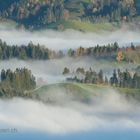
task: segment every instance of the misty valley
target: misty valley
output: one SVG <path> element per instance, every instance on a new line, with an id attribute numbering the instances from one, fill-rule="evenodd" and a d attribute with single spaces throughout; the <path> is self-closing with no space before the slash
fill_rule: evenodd
<path id="1" fill-rule="evenodd" d="M 29 43 L 17 44 L 7 42 L 0 39 L 0 67 L 1 71 L 0 78 L 1 76 L 0 89 L 0 123 L 4 126 L 13 126 L 19 129 L 18 131 L 35 131 L 48 133 L 56 135 L 61 134 L 77 133 L 84 132 L 93 131 L 93 133 L 100 130 L 109 132 L 112 127 L 115 132 L 118 128 L 123 130 L 137 130 L 140 126 L 139 112 L 140 96 L 140 48 L 138 42 L 137 44 L 129 42 L 123 46 L 116 42 L 108 42 L 108 44 L 102 45 L 84 46 L 80 45 L 73 48 L 58 48 L 41 45 L 41 43 L 35 43 L 31 40 Z"/>
<path id="2" fill-rule="evenodd" d="M 140 86 L 140 64 L 139 66 L 140 58 L 140 46 L 132 44 L 125 47 L 120 47 L 117 42 L 105 45 L 97 45 L 93 47 L 87 47 L 85 48 L 81 46 L 77 48 L 73 49 L 61 50 L 55 50 L 49 49 L 39 44 L 36 45 L 31 42 L 26 45 L 8 45 L 5 41 L 0 40 L 0 57 L 1 61 L 22 61 L 27 63 L 28 61 L 32 62 L 38 61 L 38 63 L 42 62 L 50 64 L 50 71 L 54 67 L 53 63 L 58 61 L 61 65 L 57 64 L 57 69 L 62 69 L 64 67 L 63 72 L 58 70 L 54 71 L 59 77 L 63 77 L 63 80 L 57 81 L 59 83 L 66 83 L 69 85 L 72 83 L 77 83 L 81 84 L 81 87 L 87 84 L 91 84 L 96 85 L 99 89 L 100 86 L 109 87 L 122 90 L 126 91 L 131 94 L 128 95 L 139 95 Z M 15 71 L 12 71 L 10 67 L 8 70 L 2 69 L 1 72 L 1 89 L 0 93 L 1 97 L 30 97 L 34 96 L 34 90 L 38 90 L 42 88 L 46 81 L 47 85 L 47 79 L 42 79 L 45 77 L 36 77 L 32 74 L 32 70 L 28 70 L 25 65 L 23 68 L 17 67 Z M 104 65 L 113 65 L 108 69 L 106 71 L 105 66 L 101 66 L 99 72 L 96 72 L 97 68 L 96 68 L 100 63 L 104 63 Z M 71 68 L 66 67 L 66 62 L 62 62 L 67 59 L 68 63 L 72 63 Z M 79 66 L 77 60 L 85 63 L 83 67 Z M 83 61 L 87 61 L 89 64 L 89 66 L 85 66 L 86 62 Z M 75 61 L 77 65 L 75 65 L 76 70 L 74 72 L 74 66 Z M 131 68 L 126 66 L 135 66 L 136 67 Z M 74 87 L 73 90 L 71 86 L 70 92 L 73 92 Z M 45 69 L 49 69 L 47 64 Z M 43 74 L 48 75 L 47 71 Z M 131 93 L 133 88 L 133 94 Z M 124 65 L 123 67 L 120 65 Z"/>
<path id="3" fill-rule="evenodd" d="M 0 0 L 0 140 L 85 140 L 140 140 L 140 0 Z"/>
<path id="4" fill-rule="evenodd" d="M 46 139 L 53 140 L 58 139 L 63 140 L 68 139 L 97 139 L 101 140 L 105 138 L 110 140 L 114 139 L 118 140 L 125 139 L 139 139 L 140 117 L 140 51 L 139 30 L 128 29 L 130 28 L 125 25 L 125 29 L 118 29 L 115 31 L 103 31 L 96 33 L 71 30 L 59 31 L 50 30 L 30 31 L 13 27 L 10 22 L 10 26 L 6 24 L 0 24 L 0 138 L 12 139 L 21 138 L 25 139 L 30 137 L 36 139 Z"/>

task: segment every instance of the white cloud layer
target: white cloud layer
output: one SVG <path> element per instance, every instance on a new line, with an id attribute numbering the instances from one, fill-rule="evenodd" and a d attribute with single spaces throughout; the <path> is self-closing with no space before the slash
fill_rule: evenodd
<path id="1" fill-rule="evenodd" d="M 132 42 L 136 43 L 140 43 L 139 37 L 140 35 L 140 31 L 138 30 L 132 31 L 134 30 L 120 29 L 113 32 L 108 32 L 102 31 L 99 33 L 84 33 L 77 31 L 72 30 L 68 30 L 61 32 L 49 30 L 47 30 L 32 32 L 21 30 L 17 30 L 13 27 L 10 28 L 10 25 L 6 25 L 0 24 L 0 38 L 7 42 L 9 44 L 19 44 L 17 45 L 25 44 L 29 43 L 31 41 L 36 44 L 40 43 L 40 44 L 44 45 L 49 48 L 57 50 L 59 49 L 76 48 L 80 46 L 88 47 L 90 46 L 94 46 L 98 44 L 104 45 L 110 43 L 118 42 L 120 45 L 125 44 L 129 44 Z"/>
<path id="2" fill-rule="evenodd" d="M 40 102 L 35 101 L 16 98 L 12 100 L 4 101 L 6 100 L 0 100 L 0 124 L 13 126 L 19 129 L 24 130 L 36 130 L 54 134 L 65 134 L 75 132 L 87 131 L 92 130 L 106 130 L 129 129 L 140 130 L 140 110 L 137 103 L 133 101 L 128 101 L 122 96 L 113 90 L 109 89 L 107 94 L 102 91 L 98 94 L 101 95 L 93 98 L 93 103 L 89 104 L 86 104 L 75 101 L 69 100 L 69 102 L 59 105 L 44 104 Z M 51 94 L 57 94 L 56 92 Z"/>

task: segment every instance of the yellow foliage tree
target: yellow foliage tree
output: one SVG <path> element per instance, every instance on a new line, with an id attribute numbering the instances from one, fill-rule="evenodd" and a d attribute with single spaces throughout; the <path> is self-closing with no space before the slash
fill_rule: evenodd
<path id="1" fill-rule="evenodd" d="M 124 55 L 122 51 L 120 51 L 117 53 L 117 57 L 116 58 L 118 62 L 119 62 L 123 61 L 124 57 Z"/>

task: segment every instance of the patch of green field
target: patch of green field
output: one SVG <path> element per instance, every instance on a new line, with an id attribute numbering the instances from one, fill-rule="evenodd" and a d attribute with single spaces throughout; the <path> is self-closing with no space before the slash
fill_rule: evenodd
<path id="1" fill-rule="evenodd" d="M 123 88 L 119 88 L 103 85 L 86 84 L 74 83 L 60 83 L 58 84 L 46 85 L 39 88 L 32 92 L 33 97 L 37 97 L 42 100 L 44 101 L 49 100 L 56 103 L 57 102 L 59 101 L 60 102 L 62 101 L 69 102 L 69 98 L 70 99 L 78 101 L 86 102 L 87 103 L 91 101 L 95 96 L 98 97 L 103 95 L 101 94 L 107 94 L 112 92 L 113 91 L 122 94 L 127 96 L 125 97 L 133 97 L 136 99 L 140 100 L 140 89 L 135 89 Z"/>
<path id="2" fill-rule="evenodd" d="M 111 31 L 116 29 L 117 27 L 117 25 L 114 25 L 110 23 L 98 23 L 94 24 L 89 22 L 84 22 L 76 20 L 67 20 L 69 21 L 64 21 L 63 24 L 65 29 L 72 29 L 79 30 L 85 32 L 98 32 L 102 30 L 104 30 Z"/>
<path id="3" fill-rule="evenodd" d="M 62 96 L 63 96 L 62 98 L 66 95 L 68 97 L 73 99 L 74 100 L 82 101 L 85 102 L 89 102 L 91 98 L 92 95 L 93 97 L 92 91 L 88 90 L 80 85 L 81 84 L 71 83 L 59 83 L 61 84 L 56 84 L 43 86 L 32 92 L 33 96 L 39 97 L 39 99 L 44 100 L 45 98 L 51 100 L 55 100 L 56 97 L 59 98 Z M 64 100 L 63 98 L 62 100 Z"/>

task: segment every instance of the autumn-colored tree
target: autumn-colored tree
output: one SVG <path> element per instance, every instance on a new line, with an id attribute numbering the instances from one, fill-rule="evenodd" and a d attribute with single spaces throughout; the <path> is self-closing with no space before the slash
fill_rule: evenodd
<path id="1" fill-rule="evenodd" d="M 117 53 L 117 57 L 116 58 L 118 62 L 120 62 L 124 60 L 124 55 L 122 51 L 120 51 Z"/>

